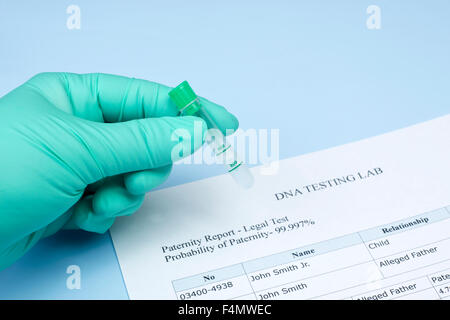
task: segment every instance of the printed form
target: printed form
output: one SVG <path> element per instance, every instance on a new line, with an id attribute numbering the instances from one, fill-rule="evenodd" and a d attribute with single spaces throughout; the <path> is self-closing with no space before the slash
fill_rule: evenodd
<path id="1" fill-rule="evenodd" d="M 110 231 L 130 299 L 177 299 L 181 300 L 204 299 L 355 299 L 370 300 L 393 299 L 450 299 L 450 115 L 400 130 L 342 146 L 280 161 L 278 173 L 264 176 L 260 167 L 251 168 L 256 184 L 249 190 L 242 190 L 226 175 L 152 192 L 138 213 L 119 219 Z"/>

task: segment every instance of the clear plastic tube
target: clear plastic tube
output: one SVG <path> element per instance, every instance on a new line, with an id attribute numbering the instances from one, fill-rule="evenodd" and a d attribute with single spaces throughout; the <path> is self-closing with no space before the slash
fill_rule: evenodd
<path id="1" fill-rule="evenodd" d="M 206 140 L 207 145 L 211 148 L 215 155 L 217 157 L 222 159 L 227 171 L 231 175 L 235 182 L 244 188 L 249 188 L 253 185 L 254 179 L 252 174 L 241 158 L 237 154 L 232 147 L 226 140 L 226 138 L 218 128 L 218 126 L 202 106 L 197 112 L 197 115 L 204 119 L 210 127 L 216 129 L 213 134 L 209 129 L 207 133 Z"/>
<path id="2" fill-rule="evenodd" d="M 181 115 L 193 115 L 198 116 L 205 120 L 209 129 L 207 133 L 206 140 L 207 145 L 212 149 L 216 157 L 220 157 L 222 159 L 227 171 L 237 183 L 244 188 L 249 188 L 253 185 L 254 179 L 250 171 L 245 165 L 242 159 L 240 159 L 229 143 L 228 145 L 225 135 L 220 130 L 218 125 L 202 105 L 199 99 L 186 80 L 168 93 L 170 97 L 178 109 Z M 213 133 L 211 130 L 215 129 Z"/>

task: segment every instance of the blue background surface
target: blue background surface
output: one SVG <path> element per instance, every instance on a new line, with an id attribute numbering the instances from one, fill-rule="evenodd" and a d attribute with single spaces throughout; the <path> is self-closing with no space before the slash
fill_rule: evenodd
<path id="1" fill-rule="evenodd" d="M 199 94 L 223 105 L 238 116 L 243 129 L 253 128 L 280 129 L 280 157 L 285 158 L 323 149 L 387 132 L 450 113 L 450 4 L 449 0 L 411 1 L 374 0 L 308 1 L 283 0 L 271 1 L 220 1 L 203 0 L 137 1 L 76 0 L 68 1 L 15 1 L 0 1 L 0 97 L 38 72 L 63 71 L 82 73 L 97 72 L 112 73 L 147 79 L 173 86 L 187 78 Z M 41 242 L 17 263 L 0 273 L 0 299 L 128 299 L 109 234 L 97 235 L 80 232 L 62 232 Z M 179 165 L 162 188 L 223 173 L 220 168 L 213 166 L 191 166 Z M 68 30 L 66 26 L 66 9 L 71 3 L 81 7 L 81 30 Z M 366 8 L 371 4 L 381 7 L 381 30 L 368 30 L 366 26 Z M 81 266 L 81 290 L 66 289 L 66 268 L 73 264 Z"/>

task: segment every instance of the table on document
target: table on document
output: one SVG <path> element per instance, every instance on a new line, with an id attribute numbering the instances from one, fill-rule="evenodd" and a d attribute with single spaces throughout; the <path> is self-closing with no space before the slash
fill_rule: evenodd
<path id="1" fill-rule="evenodd" d="M 181 300 L 196 299 L 344 299 L 370 300 L 393 299 L 450 299 L 450 207 L 444 207 L 436 210 L 398 221 L 321 242 L 247 261 L 172 281 L 177 298 Z"/>

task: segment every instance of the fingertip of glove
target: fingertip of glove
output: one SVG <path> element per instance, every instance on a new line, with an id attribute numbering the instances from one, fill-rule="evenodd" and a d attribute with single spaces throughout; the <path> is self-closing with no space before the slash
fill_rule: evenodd
<path id="1" fill-rule="evenodd" d="M 101 189 L 97 191 L 93 198 L 92 205 L 93 210 L 96 215 L 108 217 L 113 217 L 125 210 L 129 208 L 133 207 L 142 203 L 144 196 L 142 195 L 135 195 L 129 194 L 123 187 L 119 188 L 107 188 Z"/>
<path id="2" fill-rule="evenodd" d="M 172 170 L 172 165 L 162 167 L 149 170 L 131 173 L 125 175 L 124 179 L 124 183 L 126 188 L 130 194 L 135 195 L 143 195 L 159 185 L 166 181 Z"/>

